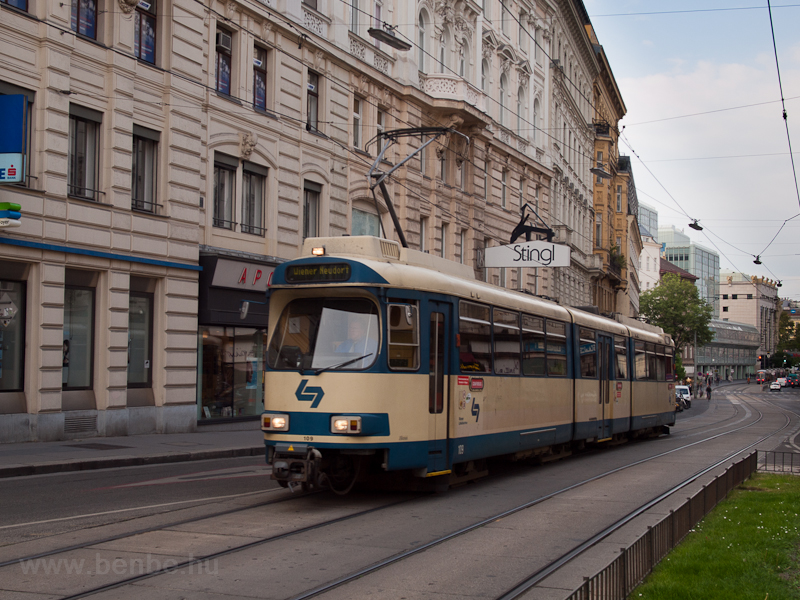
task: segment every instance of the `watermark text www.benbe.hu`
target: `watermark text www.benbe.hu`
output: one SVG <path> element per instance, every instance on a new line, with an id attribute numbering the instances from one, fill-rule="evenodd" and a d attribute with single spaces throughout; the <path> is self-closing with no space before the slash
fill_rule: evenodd
<path id="1" fill-rule="evenodd" d="M 218 575 L 218 559 L 195 560 L 191 554 L 187 559 L 160 558 L 148 554 L 143 558 L 105 558 L 97 554 L 94 561 L 85 559 L 49 558 L 39 558 L 19 561 L 23 574 L 38 575 L 97 575 L 138 576 L 163 571 L 174 574 L 193 575 Z"/>

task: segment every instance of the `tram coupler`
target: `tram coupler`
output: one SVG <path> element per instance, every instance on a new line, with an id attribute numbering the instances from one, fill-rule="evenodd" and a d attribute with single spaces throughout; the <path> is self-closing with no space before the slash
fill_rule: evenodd
<path id="1" fill-rule="evenodd" d="M 305 444 L 292 444 L 280 443 L 275 446 L 271 456 L 272 471 L 271 479 L 288 484 L 304 483 L 314 486 L 318 485 L 318 478 L 322 457 L 321 453 L 316 449 Z"/>

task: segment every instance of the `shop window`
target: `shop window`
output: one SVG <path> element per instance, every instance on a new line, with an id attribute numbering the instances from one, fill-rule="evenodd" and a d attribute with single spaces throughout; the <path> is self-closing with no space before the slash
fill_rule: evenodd
<path id="1" fill-rule="evenodd" d="M 62 359 L 62 389 L 67 390 L 76 389 L 91 389 L 93 378 L 94 309 L 95 295 L 93 288 L 65 286 L 64 293 L 64 313 Z"/>
<path id="2" fill-rule="evenodd" d="M 133 209 L 154 213 L 157 207 L 157 168 L 159 133 L 134 124 L 133 129 L 132 174 L 132 188 L 131 197 Z"/>
<path id="3" fill-rule="evenodd" d="M 266 168 L 245 161 L 243 168 L 242 181 L 242 203 L 241 232 L 264 237 L 266 231 L 264 223 L 264 211 L 266 184 L 268 172 Z"/>
<path id="4" fill-rule="evenodd" d="M 69 195 L 89 200 L 97 200 L 99 181 L 99 144 L 102 113 L 83 107 L 70 104 L 68 164 L 69 164 L 68 191 Z"/>
<path id="5" fill-rule="evenodd" d="M 6 167 L 21 169 L 22 181 L 16 185 L 24 186 L 28 186 L 31 169 L 31 154 L 33 105 L 35 93 L 26 89 L 0 81 L 0 96 L 11 95 L 20 95 L 25 96 L 23 116 L 23 165 L 17 165 L 10 164 Z"/>
<path id="6" fill-rule="evenodd" d="M 0 393 L 5 392 L 22 391 L 24 367 L 26 287 L 24 282 L 0 280 Z"/>
<path id="7" fill-rule="evenodd" d="M 134 55 L 139 59 L 155 65 L 156 57 L 156 26 L 157 4 L 156 0 L 140 0 L 137 5 L 134 15 Z"/>
<path id="8" fill-rule="evenodd" d="M 201 404 L 199 408 L 199 420 L 258 415 L 263 411 L 263 376 L 266 336 L 264 329 L 205 326 L 201 326 L 200 331 L 202 351 L 198 361 L 199 369 Z"/>
<path id="9" fill-rule="evenodd" d="M 71 29 L 80 35 L 93 39 L 97 38 L 97 21 L 98 9 L 96 0 L 72 0 L 71 17 Z"/>
<path id="10" fill-rule="evenodd" d="M 152 363 L 153 319 L 153 294 L 131 291 L 129 298 L 128 351 L 128 366 L 127 377 L 128 387 L 152 387 Z"/>

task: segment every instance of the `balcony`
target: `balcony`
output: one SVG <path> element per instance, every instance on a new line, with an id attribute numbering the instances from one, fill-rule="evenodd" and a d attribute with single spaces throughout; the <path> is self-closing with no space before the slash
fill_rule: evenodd
<path id="1" fill-rule="evenodd" d="M 420 73 L 420 87 L 422 91 L 435 98 L 440 99 L 455 100 L 464 102 L 476 107 L 479 111 L 486 112 L 486 99 L 483 93 L 460 76 L 445 73 L 435 74 L 426 74 Z"/>

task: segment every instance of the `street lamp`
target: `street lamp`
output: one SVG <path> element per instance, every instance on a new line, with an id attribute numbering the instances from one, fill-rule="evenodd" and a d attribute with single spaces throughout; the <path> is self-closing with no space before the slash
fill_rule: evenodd
<path id="1" fill-rule="evenodd" d="M 753 262 L 754 262 L 754 264 L 758 265 L 762 264 L 760 260 L 760 255 L 758 255 Z"/>
<path id="2" fill-rule="evenodd" d="M 396 27 L 389 26 L 387 23 L 383 23 L 383 29 L 375 28 L 368 28 L 368 34 L 375 39 L 386 44 L 395 49 L 402 51 L 407 51 L 411 49 L 411 44 L 396 37 L 394 30 Z"/>
<path id="3" fill-rule="evenodd" d="M 689 227 L 693 229 L 698 231 L 702 231 L 703 227 L 699 225 L 696 219 L 691 223 L 690 222 Z"/>
<path id="4" fill-rule="evenodd" d="M 602 162 L 597 162 L 597 166 L 590 169 L 590 173 L 591 173 L 601 178 L 606 179 L 611 179 L 612 175 L 606 171 Z"/>

